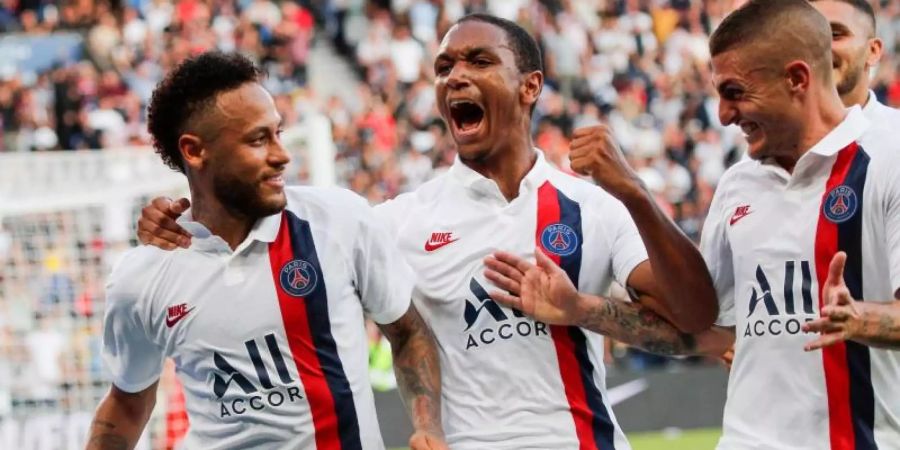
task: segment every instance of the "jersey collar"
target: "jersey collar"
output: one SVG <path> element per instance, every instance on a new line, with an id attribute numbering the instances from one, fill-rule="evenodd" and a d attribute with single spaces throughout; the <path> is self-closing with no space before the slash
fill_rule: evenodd
<path id="1" fill-rule="evenodd" d="M 216 249 L 223 246 L 229 248 L 226 242 L 218 236 L 212 234 L 210 230 L 199 222 L 194 221 L 190 209 L 183 213 L 176 222 L 180 225 L 193 236 L 192 242 L 192 246 L 197 245 L 198 250 L 209 250 Z M 237 251 L 239 251 L 251 242 L 256 241 L 267 243 L 274 242 L 278 234 L 280 228 L 283 211 L 278 213 L 258 219 L 251 230 L 248 236 L 241 245 L 238 246 Z"/>
<path id="2" fill-rule="evenodd" d="M 863 113 L 862 109 L 857 105 L 849 108 L 847 115 L 842 122 L 809 150 L 810 153 L 826 156 L 832 156 L 853 142 L 859 139 L 868 128 L 870 123 Z"/>
<path id="3" fill-rule="evenodd" d="M 462 162 L 457 154 L 448 174 L 459 182 L 462 186 L 479 194 L 504 197 L 495 182 L 472 169 Z M 525 192 L 533 190 L 539 187 L 546 179 L 546 175 L 549 164 L 546 160 L 543 153 L 540 149 L 534 148 L 536 159 L 535 163 L 522 180 L 520 186 L 520 195 Z"/>
<path id="4" fill-rule="evenodd" d="M 873 114 L 878 108 L 878 104 L 880 103 L 872 90 L 869 90 L 866 102 L 862 107 L 863 112 L 867 118 L 872 118 Z"/>

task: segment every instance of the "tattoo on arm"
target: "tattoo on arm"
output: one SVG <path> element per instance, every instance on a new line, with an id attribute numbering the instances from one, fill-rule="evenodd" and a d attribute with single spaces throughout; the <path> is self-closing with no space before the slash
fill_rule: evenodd
<path id="1" fill-rule="evenodd" d="M 865 321 L 863 328 L 863 337 L 855 340 L 872 347 L 895 350 L 900 349 L 900 314 L 894 311 L 898 306 L 890 305 L 886 305 L 883 309 L 879 308 L 878 313 L 874 314 L 872 319 Z"/>
<path id="2" fill-rule="evenodd" d="M 416 311 L 412 307 L 404 317 L 392 324 L 383 326 L 382 330 L 391 342 L 394 358 L 394 368 L 402 400 L 409 410 L 413 425 L 418 429 L 422 429 L 441 434 L 440 403 L 440 376 L 437 350 L 432 333 Z"/>
<path id="3" fill-rule="evenodd" d="M 638 303 L 626 302 L 605 298 L 603 304 L 590 310 L 581 325 L 583 327 L 645 350 L 649 352 L 664 355 L 681 355 L 695 353 L 697 348 L 695 338 L 691 334 L 683 333 L 650 309 Z"/>

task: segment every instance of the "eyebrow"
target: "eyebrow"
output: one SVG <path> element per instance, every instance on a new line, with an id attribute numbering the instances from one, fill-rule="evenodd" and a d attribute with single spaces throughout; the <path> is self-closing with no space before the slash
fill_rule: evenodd
<path id="1" fill-rule="evenodd" d="M 846 25 L 840 22 L 830 22 L 830 26 L 832 29 L 832 31 L 836 31 L 849 32 L 849 34 L 853 34 L 852 29 Z"/>
<path id="2" fill-rule="evenodd" d="M 260 125 L 253 128 L 244 135 L 248 136 L 256 134 L 262 132 L 267 132 L 272 128 L 268 125 Z M 277 129 L 282 129 L 285 124 L 285 119 L 280 117 L 277 125 Z"/>

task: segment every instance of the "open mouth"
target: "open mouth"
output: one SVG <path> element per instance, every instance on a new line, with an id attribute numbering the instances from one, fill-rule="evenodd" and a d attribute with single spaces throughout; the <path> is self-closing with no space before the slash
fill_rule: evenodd
<path id="1" fill-rule="evenodd" d="M 740 127 L 745 136 L 748 136 L 758 129 L 758 127 L 756 124 L 752 123 L 745 122 L 740 124 Z"/>
<path id="2" fill-rule="evenodd" d="M 484 109 L 478 104 L 474 102 L 466 100 L 452 100 L 449 105 L 449 111 L 454 127 L 460 135 L 467 135 L 476 132 L 480 127 L 484 119 Z"/>

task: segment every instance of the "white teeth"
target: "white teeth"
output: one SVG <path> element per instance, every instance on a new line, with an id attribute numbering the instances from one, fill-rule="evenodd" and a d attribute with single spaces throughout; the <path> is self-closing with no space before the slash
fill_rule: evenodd
<path id="1" fill-rule="evenodd" d="M 469 104 L 478 106 L 474 103 L 474 102 L 466 100 L 451 100 L 449 103 L 450 106 L 453 107 Z"/>

